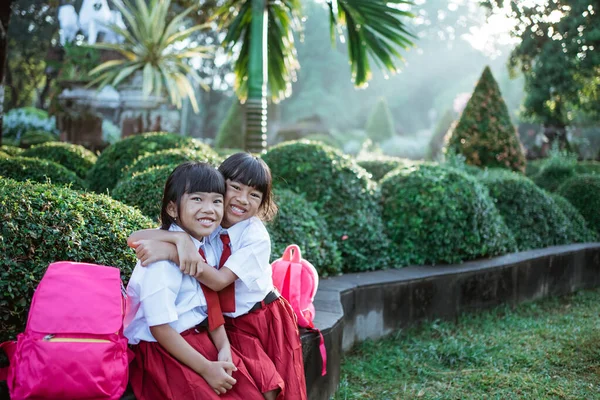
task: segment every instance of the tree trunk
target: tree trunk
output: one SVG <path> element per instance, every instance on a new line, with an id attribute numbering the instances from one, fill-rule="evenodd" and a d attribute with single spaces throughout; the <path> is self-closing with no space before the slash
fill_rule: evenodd
<path id="1" fill-rule="evenodd" d="M 264 153 L 266 149 L 267 115 L 266 84 L 267 68 L 267 62 L 266 51 L 268 22 L 266 6 L 266 0 L 252 0 L 252 16 L 250 38 L 249 60 L 248 93 L 248 98 L 246 104 L 245 137 L 245 150 L 256 153 Z"/>
<path id="2" fill-rule="evenodd" d="M 11 13 L 11 6 L 14 0 L 3 0 L 0 4 L 0 145 L 2 145 L 2 128 L 4 113 L 4 76 L 7 60 L 8 27 Z"/>

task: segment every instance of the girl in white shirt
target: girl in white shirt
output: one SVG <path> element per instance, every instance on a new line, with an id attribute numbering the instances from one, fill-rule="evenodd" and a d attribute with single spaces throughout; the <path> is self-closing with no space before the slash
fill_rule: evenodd
<path id="1" fill-rule="evenodd" d="M 263 397 L 238 354 L 232 350 L 225 331 L 217 295 L 209 289 L 203 288 L 194 277 L 184 274 L 171 261 L 156 261 L 143 268 L 138 262 L 127 286 L 128 303 L 124 332 L 136 354 L 130 370 L 130 382 L 137 400 L 178 399 L 262 399 Z M 205 240 L 219 225 L 222 219 L 225 184 L 221 174 L 207 163 L 183 163 L 172 172 L 165 185 L 161 214 L 161 230 L 175 232 L 186 236 L 197 253 L 205 247 Z M 210 319 L 210 330 L 205 326 Z M 208 253 L 209 262 L 214 253 Z"/>
<path id="2" fill-rule="evenodd" d="M 268 395 L 278 394 L 278 399 L 303 400 L 307 398 L 303 364 L 302 350 L 296 318 L 289 303 L 274 290 L 272 279 L 272 270 L 269 262 L 271 245 L 268 233 L 261 220 L 269 220 L 278 210 L 272 198 L 272 181 L 270 169 L 264 161 L 247 153 L 237 153 L 226 159 L 219 168 L 226 181 L 225 209 L 221 229 L 216 231 L 209 237 L 208 244 L 215 259 L 227 248 L 219 237 L 223 233 L 229 234 L 231 254 L 219 269 L 212 268 L 192 249 L 190 240 L 183 235 L 175 233 L 163 233 L 149 230 L 136 232 L 130 236 L 128 243 L 136 249 L 136 253 L 143 265 L 156 260 L 168 258 L 177 263 L 182 271 L 196 277 L 199 281 L 222 295 L 233 283 L 235 288 L 235 310 L 226 310 L 226 329 L 232 345 L 243 353 L 245 358 L 256 362 L 247 362 L 248 370 L 263 394 L 269 389 Z M 273 364 L 282 379 L 278 382 L 261 377 L 261 367 Z M 261 346 L 257 351 L 250 344 L 257 341 Z M 168 245 L 160 244 L 156 240 L 168 242 Z M 221 306 L 225 305 L 221 295 Z"/>

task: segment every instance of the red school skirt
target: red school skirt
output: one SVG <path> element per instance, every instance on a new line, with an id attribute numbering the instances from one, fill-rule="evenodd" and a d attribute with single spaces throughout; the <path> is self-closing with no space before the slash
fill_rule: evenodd
<path id="1" fill-rule="evenodd" d="M 249 372 L 260 389 L 262 384 L 261 373 L 254 365 L 261 365 L 260 350 L 254 355 L 247 351 L 250 343 L 248 337 L 256 339 L 273 364 L 284 382 L 284 388 L 278 399 L 291 400 L 307 400 L 302 349 L 296 317 L 289 303 L 284 298 L 280 298 L 258 310 L 235 318 L 225 318 L 226 328 L 231 345 L 242 352 Z"/>
<path id="2" fill-rule="evenodd" d="M 232 347 L 232 355 L 233 361 L 237 368 L 233 375 L 237 382 L 232 389 L 221 395 L 217 395 L 203 377 L 171 356 L 158 342 L 142 342 L 132 347 L 135 357 L 130 366 L 130 384 L 137 400 L 203 400 L 207 399 L 250 400 L 262 400 L 263 396 L 254 383 L 246 368 L 239 354 Z M 200 330 L 190 329 L 181 333 L 182 337 L 196 350 L 206 358 L 211 361 L 217 360 L 218 352 L 205 328 Z"/>

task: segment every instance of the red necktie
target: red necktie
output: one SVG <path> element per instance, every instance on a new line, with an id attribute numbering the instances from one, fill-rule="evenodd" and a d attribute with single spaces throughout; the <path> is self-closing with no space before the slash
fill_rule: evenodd
<path id="1" fill-rule="evenodd" d="M 223 312 L 235 312 L 236 307 L 235 302 L 235 282 L 220 291 L 218 294 L 221 306 Z M 222 268 L 227 260 L 231 254 L 230 242 L 230 238 L 227 233 L 225 233 L 220 235 L 220 238 L 223 244 L 223 251 L 220 258 L 219 264 L 219 268 Z"/>
<path id="2" fill-rule="evenodd" d="M 206 299 L 207 304 L 207 308 L 209 331 L 212 331 L 225 323 L 223 317 L 219 299 L 219 295 L 214 291 L 203 284 L 199 283 Z M 199 250 L 200 255 L 206 260 L 205 253 L 201 247 Z"/>

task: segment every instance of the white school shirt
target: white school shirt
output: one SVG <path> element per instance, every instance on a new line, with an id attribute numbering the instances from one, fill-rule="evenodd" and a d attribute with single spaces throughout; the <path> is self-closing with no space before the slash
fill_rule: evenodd
<path id="1" fill-rule="evenodd" d="M 253 217 L 237 223 L 228 229 L 221 228 L 216 230 L 208 239 L 206 248 L 216 260 L 220 260 L 223 249 L 223 244 L 219 236 L 223 233 L 228 233 L 230 238 L 231 254 L 224 265 L 237 275 L 239 279 L 235 280 L 235 297 L 236 309 L 234 313 L 223 313 L 227 316 L 234 318 L 248 313 L 251 308 L 258 302 L 262 301 L 269 292 L 273 290 L 272 269 L 269 261 L 271 248 L 271 243 L 269 235 L 262 221 L 257 217 Z M 213 264 L 207 263 L 218 267 L 218 263 Z"/>
<path id="2" fill-rule="evenodd" d="M 150 331 L 150 327 L 167 323 L 175 330 L 180 333 L 197 325 L 207 317 L 207 303 L 198 281 L 193 277 L 183 274 L 175 263 L 168 261 L 160 261 L 153 263 L 146 267 L 142 267 L 138 261 L 127 286 L 127 313 L 126 311 L 124 333 L 130 344 L 136 344 L 141 341 L 156 342 Z M 179 226 L 172 224 L 168 231 L 184 232 Z M 199 241 L 191 237 L 197 249 L 204 246 L 204 241 Z M 211 254 L 207 254 L 207 262 L 215 264 Z"/>

